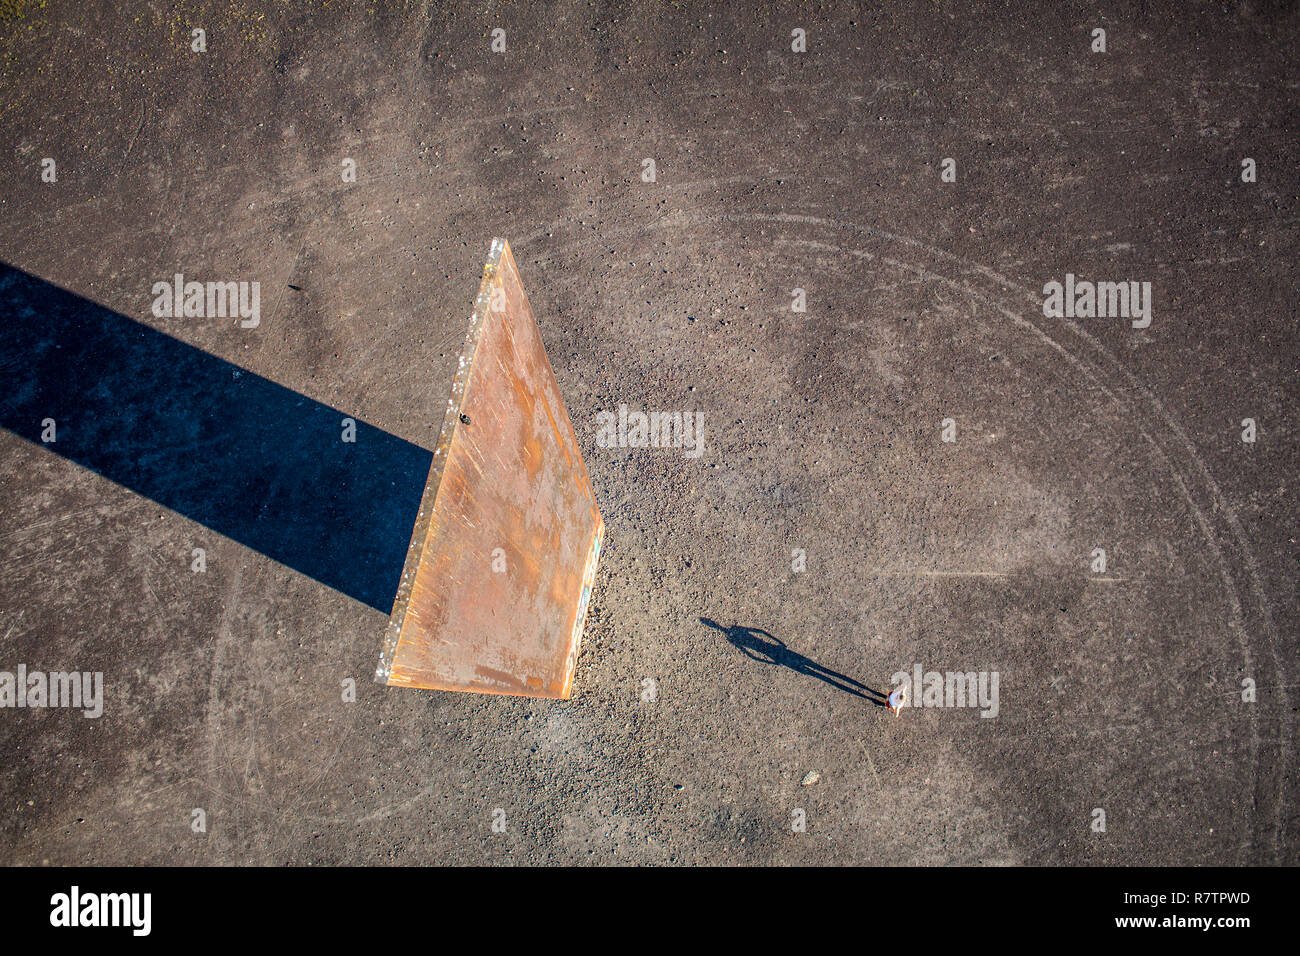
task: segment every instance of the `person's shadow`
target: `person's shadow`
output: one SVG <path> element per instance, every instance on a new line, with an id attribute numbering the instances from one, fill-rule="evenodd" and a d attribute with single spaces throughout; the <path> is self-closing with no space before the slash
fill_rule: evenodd
<path id="1" fill-rule="evenodd" d="M 701 617 L 700 622 L 723 633 L 729 641 L 751 659 L 759 662 L 787 667 L 798 673 L 814 677 L 840 690 L 866 699 L 879 706 L 887 706 L 886 695 L 840 673 L 831 670 L 802 655 L 790 650 L 785 643 L 765 630 L 737 625 L 725 627 L 710 619 Z"/>

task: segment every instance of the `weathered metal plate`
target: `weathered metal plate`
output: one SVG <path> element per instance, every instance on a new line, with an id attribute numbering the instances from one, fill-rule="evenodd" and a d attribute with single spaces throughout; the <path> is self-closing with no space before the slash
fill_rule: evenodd
<path id="1" fill-rule="evenodd" d="M 569 698 L 585 615 L 604 530 L 577 441 L 507 242 L 495 239 L 485 269 L 387 631 L 376 680 L 391 685 L 555 698 Z"/>

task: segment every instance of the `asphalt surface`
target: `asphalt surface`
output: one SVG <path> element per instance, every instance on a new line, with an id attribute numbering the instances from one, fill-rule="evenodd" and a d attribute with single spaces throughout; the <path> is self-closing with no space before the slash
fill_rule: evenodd
<path id="1" fill-rule="evenodd" d="M 608 4 L 80 3 L 0 3 L 0 338 L 0 670 L 103 672 L 103 716 L 63 709 L 0 709 L 0 858 L 9 863 L 1290 864 L 1296 863 L 1297 587 L 1297 13 L 1293 4 L 1050 5 Z M 571 701 L 553 702 L 380 687 L 371 681 L 408 530 L 492 237 L 510 240 L 608 527 Z M 260 283 L 260 321 L 154 315 L 154 284 L 174 277 Z M 1151 283 L 1151 321 L 1044 315 L 1044 285 L 1067 278 Z M 598 445 L 596 415 L 619 408 L 701 413 L 704 452 Z M 998 673 L 998 708 L 883 708 L 894 673 Z M 357 443 L 339 444 L 342 418 L 358 422 Z"/>

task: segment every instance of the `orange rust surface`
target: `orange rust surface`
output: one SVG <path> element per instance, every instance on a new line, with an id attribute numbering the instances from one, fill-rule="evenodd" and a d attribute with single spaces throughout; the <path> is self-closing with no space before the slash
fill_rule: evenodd
<path id="1" fill-rule="evenodd" d="M 390 623 L 376 680 L 392 685 L 558 698 L 569 698 L 586 606 L 604 527 L 571 424 L 508 244 L 496 239 L 487 265 Z"/>

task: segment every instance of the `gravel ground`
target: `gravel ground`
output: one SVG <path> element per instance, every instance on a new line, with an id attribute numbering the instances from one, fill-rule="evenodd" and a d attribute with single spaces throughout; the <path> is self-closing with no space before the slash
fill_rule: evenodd
<path id="1" fill-rule="evenodd" d="M 1297 14 L 1293 4 L 838 4 L 140 3 L 0 2 L 1 261 L 0 669 L 102 671 L 104 712 L 0 709 L 0 848 L 9 863 L 1258 864 L 1296 862 L 1296 453 Z M 608 525 L 571 701 L 544 701 L 387 688 L 372 683 L 398 565 L 492 237 L 510 240 Z M 260 282 L 260 322 L 154 315 L 152 286 L 173 278 Z M 700 413 L 704 449 L 601 447 L 596 415 L 619 408 Z M 915 669 L 998 675 L 997 707 L 879 707 L 878 693 Z M 1150 319 L 1045 315 L 1044 285 L 1067 278 L 1150 283 Z M 334 433 L 345 416 L 359 424 L 345 461 Z"/>

